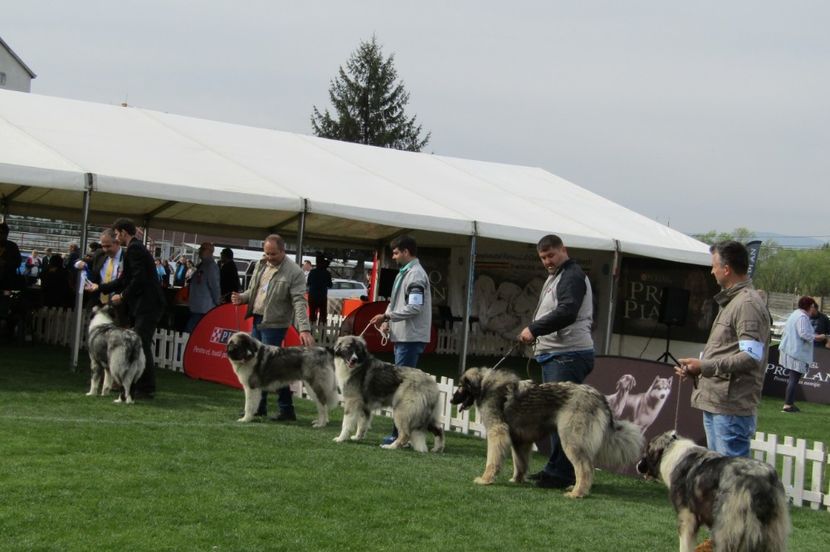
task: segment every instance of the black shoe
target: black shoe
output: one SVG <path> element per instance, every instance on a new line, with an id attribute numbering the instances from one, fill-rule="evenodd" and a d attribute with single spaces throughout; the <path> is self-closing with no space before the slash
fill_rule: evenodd
<path id="1" fill-rule="evenodd" d="M 536 482 L 536 487 L 543 488 L 565 489 L 574 485 L 575 481 L 574 479 L 558 477 L 559 476 L 553 476 L 543 472 L 542 474 Z"/>
<path id="2" fill-rule="evenodd" d="M 150 400 L 154 399 L 154 391 L 137 390 L 133 390 L 131 394 L 132 398 L 137 399 L 143 399 Z"/>
<path id="3" fill-rule="evenodd" d="M 288 422 L 297 420 L 296 416 L 294 412 L 282 412 L 275 416 L 270 418 L 272 421 L 279 422 Z"/>
<path id="4" fill-rule="evenodd" d="M 539 470 L 541 471 L 531 474 L 529 474 L 526 478 L 526 480 L 531 481 L 537 481 L 541 479 L 545 474 L 544 470 Z"/>
<path id="5" fill-rule="evenodd" d="M 782 412 L 791 413 L 795 413 L 800 412 L 800 410 L 797 406 L 793 405 L 788 407 L 786 406 L 782 408 Z"/>

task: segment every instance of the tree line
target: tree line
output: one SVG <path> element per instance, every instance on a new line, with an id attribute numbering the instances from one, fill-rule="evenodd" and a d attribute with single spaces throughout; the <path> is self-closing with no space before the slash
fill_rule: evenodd
<path id="1" fill-rule="evenodd" d="M 753 280 L 755 287 L 770 292 L 778 292 L 814 296 L 830 296 L 830 244 L 826 243 L 821 247 L 813 249 L 789 249 L 781 246 L 773 240 L 765 240 L 761 247 Z M 755 233 L 745 228 L 737 228 L 731 232 L 721 232 L 713 231 L 692 236 L 701 241 L 710 244 L 729 239 L 745 242 L 755 239 Z"/>

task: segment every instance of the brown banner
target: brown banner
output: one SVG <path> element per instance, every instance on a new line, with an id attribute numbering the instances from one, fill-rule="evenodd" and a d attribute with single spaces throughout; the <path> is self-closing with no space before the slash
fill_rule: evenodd
<path id="1" fill-rule="evenodd" d="M 821 404 L 830 404 L 830 350 L 823 347 L 815 347 L 814 352 L 814 361 L 807 372 L 799 381 L 795 395 L 795 401 L 807 402 Z M 788 380 L 788 371 L 778 364 L 779 354 L 778 345 L 770 347 L 767 367 L 763 390 L 765 396 L 784 398 Z"/>

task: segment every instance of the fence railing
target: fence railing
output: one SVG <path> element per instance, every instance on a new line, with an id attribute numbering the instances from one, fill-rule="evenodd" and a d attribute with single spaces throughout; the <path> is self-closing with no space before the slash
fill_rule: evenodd
<path id="1" fill-rule="evenodd" d="M 830 483 L 827 466 L 830 461 L 830 455 L 824 443 L 814 442 L 812 447 L 808 448 L 806 440 L 787 436 L 781 441 L 777 435 L 757 432 L 751 443 L 751 450 L 754 457 L 775 467 L 794 506 L 809 505 L 813 510 L 830 509 Z M 485 429 L 476 408 L 459 412 L 457 406 L 450 403 L 455 387 L 454 379 L 441 377 L 436 379 L 441 395 L 442 413 L 442 423 L 445 430 L 485 438 Z M 42 309 L 32 314 L 32 335 L 35 341 L 58 345 L 71 345 L 73 324 L 72 311 L 65 309 Z M 167 330 L 156 330 L 154 347 L 156 366 L 182 373 L 184 350 L 189 334 Z M 318 343 L 325 346 L 333 345 L 339 334 L 339 317 L 329 317 L 329 323 L 324 327 L 314 328 L 313 333 Z M 488 350 L 490 354 L 503 354 L 502 345 L 498 341 L 488 349 L 482 342 L 478 351 Z M 309 398 L 301 382 L 291 385 L 298 397 Z M 85 347 L 89 313 L 85 311 L 83 321 L 82 346 Z M 391 408 L 381 408 L 375 414 L 391 417 Z M 439 339 L 451 340 L 458 336 L 439 333 Z"/>

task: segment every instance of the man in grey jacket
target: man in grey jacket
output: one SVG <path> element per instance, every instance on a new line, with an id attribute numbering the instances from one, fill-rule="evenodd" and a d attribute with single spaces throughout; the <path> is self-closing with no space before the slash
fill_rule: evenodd
<path id="1" fill-rule="evenodd" d="M 247 289 L 244 293 L 232 293 L 231 301 L 234 305 L 248 304 L 246 317 L 253 316 L 254 325 L 252 335 L 267 345 L 281 346 L 289 325 L 293 322 L 300 334 L 301 343 L 305 346 L 314 346 L 314 339 L 310 332 L 310 326 L 307 314 L 307 303 L 305 298 L 306 284 L 302 269 L 293 261 L 286 256 L 285 243 L 281 236 L 273 234 L 265 238 L 263 245 L 264 258 L 259 261 Z M 278 390 L 279 415 L 271 418 L 276 421 L 292 421 L 296 420 L 290 388 L 287 386 Z M 267 393 L 263 392 L 261 401 L 256 415 L 267 416 Z"/>
<path id="2" fill-rule="evenodd" d="M 220 270 L 213 257 L 214 251 L 214 245 L 209 242 L 202 242 L 198 254 L 200 258 L 200 263 L 190 280 L 189 303 L 190 316 L 185 329 L 186 333 L 192 333 L 198 323 L 205 314 L 219 304 L 221 299 L 220 288 Z"/>
<path id="3" fill-rule="evenodd" d="M 570 258 L 561 238 L 555 235 L 546 235 L 537 243 L 537 252 L 542 263 L 549 275 L 544 285 L 532 322 L 522 330 L 517 339 L 527 344 L 535 343 L 534 349 L 536 361 L 541 365 L 544 382 L 569 382 L 582 383 L 594 367 L 594 355 L 591 327 L 593 318 L 593 303 L 591 286 L 587 277 L 579 265 Z M 552 437 L 552 453 L 546 466 L 539 472 L 530 476 L 540 488 L 565 488 L 574 484 L 575 480 L 574 468 L 563 451 L 558 434 L 554 433 Z"/>
<path id="4" fill-rule="evenodd" d="M 731 240 L 715 244 L 710 249 L 712 256 L 712 273 L 722 290 L 714 298 L 720 308 L 700 359 L 682 357 L 674 371 L 682 378 L 694 377 L 696 386 L 691 398 L 692 406 L 703 411 L 703 420 L 708 448 L 727 456 L 749 456 L 751 438 L 755 435 L 757 407 L 760 401 L 767 363 L 768 345 L 771 321 L 765 302 L 754 288 L 748 275 L 749 253 L 743 244 Z"/>
<path id="5" fill-rule="evenodd" d="M 394 282 L 391 297 L 385 313 L 374 316 L 369 322 L 374 325 L 382 323 L 381 330 L 389 333 L 394 345 L 395 364 L 399 366 L 416 367 L 420 355 L 429 343 L 431 335 L 431 317 L 432 313 L 430 280 L 417 257 L 417 245 L 414 238 L 404 235 L 391 241 L 392 257 L 400 267 L 399 272 Z M 395 428 L 392 434 L 384 439 L 384 445 L 393 442 L 398 435 Z"/>

